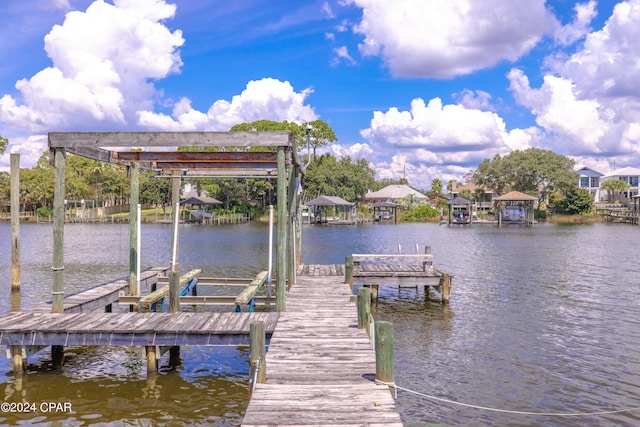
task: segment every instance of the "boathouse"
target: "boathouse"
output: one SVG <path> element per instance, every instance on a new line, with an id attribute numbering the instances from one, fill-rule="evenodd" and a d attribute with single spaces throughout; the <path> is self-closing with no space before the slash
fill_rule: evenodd
<path id="1" fill-rule="evenodd" d="M 534 224 L 534 204 L 537 200 L 536 197 L 517 191 L 511 191 L 501 196 L 494 198 L 496 208 L 495 210 L 498 217 L 498 224 L 508 223 L 515 224 Z"/>

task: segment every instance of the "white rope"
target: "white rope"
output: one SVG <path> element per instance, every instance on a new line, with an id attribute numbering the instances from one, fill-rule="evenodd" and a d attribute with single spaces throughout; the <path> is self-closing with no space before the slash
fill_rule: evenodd
<path id="1" fill-rule="evenodd" d="M 636 411 L 640 410 L 640 407 L 633 407 L 615 410 L 590 412 L 574 413 L 549 413 L 541 412 L 519 411 L 508 410 L 482 406 L 459 402 L 454 401 L 422 393 L 399 386 L 394 383 L 388 383 L 376 380 L 376 384 L 383 384 L 413 394 L 432 400 L 471 408 L 484 410 L 503 413 L 522 415 L 567 417 L 590 416 L 614 414 Z"/>

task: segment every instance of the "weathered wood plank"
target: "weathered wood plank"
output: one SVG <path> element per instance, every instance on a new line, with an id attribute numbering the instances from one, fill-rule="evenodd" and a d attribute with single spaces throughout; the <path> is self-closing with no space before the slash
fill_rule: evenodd
<path id="1" fill-rule="evenodd" d="M 241 146 L 286 147 L 290 146 L 293 140 L 292 133 L 288 131 L 272 131 L 268 132 L 52 132 L 48 133 L 49 147 L 82 148 L 135 147 L 160 147 L 189 146 L 204 147 L 215 146 L 219 147 L 226 146 Z"/>
<path id="2" fill-rule="evenodd" d="M 350 300 L 351 292 L 348 284 L 344 284 L 342 277 L 337 276 L 338 269 L 327 266 L 308 265 L 301 270 L 307 274 L 298 276 L 297 284 L 291 288 L 287 298 L 287 311 L 281 314 L 271 340 L 266 357 L 267 367 L 266 384 L 258 384 L 253 393 L 243 421 L 242 426 L 314 425 L 335 426 L 343 425 L 356 426 L 366 425 L 393 426 L 403 425 L 387 387 L 379 386 L 365 378 L 375 374 L 375 355 L 365 331 L 357 328 L 357 316 L 355 304 Z"/>

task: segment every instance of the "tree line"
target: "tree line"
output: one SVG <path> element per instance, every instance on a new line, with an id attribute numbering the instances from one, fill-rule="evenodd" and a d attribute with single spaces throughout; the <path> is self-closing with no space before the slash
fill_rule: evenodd
<path id="1" fill-rule="evenodd" d="M 593 210 L 593 198 L 588 191 L 577 187 L 578 179 L 573 160 L 548 150 L 532 148 L 525 150 L 517 150 L 503 156 L 497 155 L 480 163 L 469 180 L 499 195 L 514 190 L 538 197 L 538 208 L 550 203 L 561 213 L 584 213 Z M 291 122 L 259 121 L 235 125 L 231 131 L 262 131 L 285 130 L 292 132 L 299 151 L 308 163 L 304 179 L 304 195 L 307 200 L 322 195 L 335 195 L 352 202 L 363 201 L 367 192 L 378 190 L 389 184 L 409 184 L 406 179 L 394 180 L 376 180 L 374 170 L 365 159 L 354 160 L 349 157 L 337 158 L 330 154 L 317 155 L 316 149 L 338 139 L 328 124 L 320 120 L 301 125 Z M 112 206 L 128 204 L 130 190 L 126 167 L 69 154 L 67 158 L 66 177 L 66 198 L 72 200 L 92 200 L 95 206 Z M 263 208 L 275 202 L 275 183 L 272 179 L 254 178 L 189 178 L 182 181 L 191 184 L 199 193 L 204 192 L 222 202 L 224 208 L 257 209 Z M 45 152 L 32 168 L 21 170 L 20 198 L 23 210 L 52 209 L 54 169 L 49 160 L 49 153 Z M 164 208 L 172 203 L 170 179 L 157 178 L 155 174 L 142 171 L 140 178 L 140 203 Z M 10 191 L 8 172 L 0 175 L 0 202 L 8 203 Z M 443 190 L 443 181 L 435 177 L 429 191 L 422 191 L 430 195 L 441 195 Z M 603 183 L 602 188 L 611 191 L 623 191 L 625 183 L 615 180 Z M 472 199 L 481 199 L 483 189 L 473 194 L 461 194 Z M 8 141 L 0 136 L 0 154 L 6 149 Z M 181 147 L 184 151 L 199 151 L 202 147 Z M 245 147 L 227 148 L 227 150 L 245 150 Z M 453 181 L 448 181 L 447 187 L 451 192 Z M 407 201 L 406 208 L 413 208 L 411 201 Z M 206 147 L 213 151 L 217 147 Z"/>

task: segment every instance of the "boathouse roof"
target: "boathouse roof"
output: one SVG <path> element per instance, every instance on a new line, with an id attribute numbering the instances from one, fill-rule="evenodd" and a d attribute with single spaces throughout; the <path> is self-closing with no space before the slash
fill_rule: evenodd
<path id="1" fill-rule="evenodd" d="M 412 196 L 417 199 L 424 200 L 428 199 L 428 197 L 407 185 L 389 185 L 376 192 L 370 192 L 365 195 L 365 199 L 370 200 L 393 200 L 402 199 L 408 196 Z"/>
<path id="2" fill-rule="evenodd" d="M 493 199 L 496 201 L 533 201 L 537 200 L 537 198 L 521 192 L 517 191 L 511 191 L 503 195 Z"/>
<path id="3" fill-rule="evenodd" d="M 337 196 L 320 196 L 307 202 L 306 205 L 311 206 L 351 206 L 354 204 L 347 201 Z"/>
<path id="4" fill-rule="evenodd" d="M 457 196 L 447 201 L 448 206 L 449 205 L 471 205 L 472 201 L 463 197 L 459 196 Z"/>
<path id="5" fill-rule="evenodd" d="M 224 203 L 212 197 L 206 196 L 192 196 L 180 202 L 181 205 L 221 205 Z"/>

